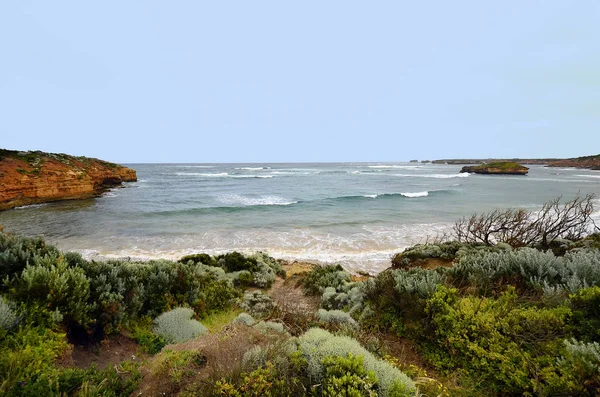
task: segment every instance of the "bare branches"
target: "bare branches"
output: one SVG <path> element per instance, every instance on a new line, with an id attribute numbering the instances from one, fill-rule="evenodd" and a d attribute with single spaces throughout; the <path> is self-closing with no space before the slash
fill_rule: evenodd
<path id="1" fill-rule="evenodd" d="M 572 200 L 562 205 L 560 197 L 545 203 L 539 212 L 530 211 L 523 209 L 496 210 L 482 214 L 474 214 L 467 218 L 462 218 L 455 223 L 454 228 L 455 237 L 459 242 L 493 244 L 500 242 L 507 243 L 514 247 L 519 247 L 529 245 L 538 245 L 547 248 L 552 241 L 561 238 L 575 240 L 584 237 L 590 230 L 592 226 L 598 229 L 592 219 L 594 194 L 589 194 L 583 197 L 578 195 Z"/>

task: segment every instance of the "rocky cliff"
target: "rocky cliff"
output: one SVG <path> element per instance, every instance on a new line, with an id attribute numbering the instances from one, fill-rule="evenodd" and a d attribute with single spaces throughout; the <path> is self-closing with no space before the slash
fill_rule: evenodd
<path id="1" fill-rule="evenodd" d="M 596 155 L 592 156 L 588 156 L 576 158 L 566 159 L 551 162 L 546 166 L 551 167 L 566 167 L 585 168 L 595 170 L 600 170 L 600 155 Z"/>
<path id="2" fill-rule="evenodd" d="M 460 172 L 464 172 L 484 174 L 498 174 L 521 175 L 527 175 L 529 168 L 526 167 L 514 162 L 494 162 L 492 163 L 483 164 L 475 166 L 466 166 L 462 168 Z"/>
<path id="3" fill-rule="evenodd" d="M 0 211 L 20 206 L 61 200 L 82 199 L 97 196 L 110 187 L 126 182 L 137 181 L 136 170 L 97 159 L 90 158 L 40 152 L 22 152 L 0 149 Z"/>

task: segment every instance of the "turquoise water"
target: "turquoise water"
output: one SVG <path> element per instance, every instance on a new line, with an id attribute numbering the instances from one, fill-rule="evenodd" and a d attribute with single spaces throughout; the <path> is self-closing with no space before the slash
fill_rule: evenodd
<path id="1" fill-rule="evenodd" d="M 53 203 L 20 208 L 0 213 L 0 223 L 8 231 L 31 235 L 42 235 L 62 249 L 78 251 L 90 258 L 176 258 L 195 252 L 220 253 L 233 250 L 248 252 L 262 250 L 276 257 L 341 263 L 351 270 L 380 271 L 388 266 L 391 255 L 406 247 L 451 230 L 454 220 L 472 213 L 510 207 L 539 208 L 544 202 L 559 196 L 570 199 L 578 192 L 600 194 L 600 172 L 532 166 L 528 176 L 490 176 L 459 173 L 461 166 L 411 163 L 337 163 L 303 164 L 129 164 L 137 171 L 139 181 L 114 189 L 97 199 Z M 594 217 L 600 218 L 600 204 Z"/>

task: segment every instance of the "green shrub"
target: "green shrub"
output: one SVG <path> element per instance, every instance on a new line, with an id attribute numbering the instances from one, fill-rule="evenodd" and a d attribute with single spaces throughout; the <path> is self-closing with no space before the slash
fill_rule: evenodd
<path id="1" fill-rule="evenodd" d="M 73 321 L 85 327 L 92 321 L 91 314 L 94 306 L 88 302 L 90 294 L 90 288 L 89 281 L 82 268 L 76 267 L 69 267 L 62 257 L 50 255 L 43 257 L 33 257 L 34 265 L 28 265 L 14 284 L 13 293 L 15 299 L 34 305 L 41 305 L 48 311 L 54 311 L 60 314 L 65 322 Z"/>
<path id="2" fill-rule="evenodd" d="M 271 297 L 259 291 L 253 291 L 245 294 L 243 303 L 241 305 L 242 309 L 248 312 L 252 315 L 256 317 L 264 317 L 268 315 L 276 306 Z"/>
<path id="3" fill-rule="evenodd" d="M 600 392 L 600 344 L 595 342 L 589 343 L 581 342 L 574 339 L 570 340 L 565 340 L 565 352 L 564 356 L 560 358 L 558 363 L 562 370 L 567 376 L 571 375 L 575 378 L 573 384 L 576 391 L 585 392 L 589 395 L 597 396 Z"/>
<path id="4" fill-rule="evenodd" d="M 581 339 L 592 342 L 600 342 L 600 287 L 594 285 L 594 287 L 582 289 L 575 294 L 570 295 L 570 299 L 573 312 L 573 321 L 575 334 Z"/>
<path id="5" fill-rule="evenodd" d="M 13 303 L 0 296 L 0 338 L 2 335 L 1 330 L 8 331 L 15 327 L 19 322 L 19 317 L 16 312 Z"/>
<path id="6" fill-rule="evenodd" d="M 218 266 L 217 264 L 217 260 L 213 257 L 205 253 L 200 253 L 198 254 L 194 254 L 182 257 L 179 262 L 186 264 L 191 260 L 194 265 L 201 264 L 214 267 Z"/>
<path id="7" fill-rule="evenodd" d="M 222 267 L 226 272 L 235 272 L 239 271 L 246 270 L 250 272 L 254 272 L 258 269 L 257 262 L 255 258 L 246 257 L 242 254 L 236 251 L 217 256 L 216 258 L 218 266 Z"/>
<path id="8" fill-rule="evenodd" d="M 312 295 L 322 295 L 326 287 L 332 287 L 337 290 L 345 284 L 352 281 L 351 275 L 347 272 L 339 265 L 334 266 L 330 265 L 323 267 L 318 267 L 307 273 L 303 281 L 303 286 L 306 293 Z"/>
<path id="9" fill-rule="evenodd" d="M 8 277 L 10 279 L 19 275 L 28 264 L 33 264 L 34 257 L 43 257 L 48 256 L 57 257 L 59 254 L 59 250 L 52 246 L 46 245 L 45 241 L 41 238 L 30 238 L 10 235 L 5 233 L 0 230 L 0 281 Z M 0 282 L 0 291 L 5 288 Z"/>
<path id="10" fill-rule="evenodd" d="M 548 309 L 519 305 L 514 288 L 510 288 L 497 299 L 473 297 L 459 297 L 456 290 L 440 286 L 437 291 L 427 302 L 426 312 L 429 316 L 429 322 L 424 329 L 424 334 L 429 341 L 426 345 L 426 358 L 439 369 L 457 372 L 477 380 L 483 389 L 490 393 L 507 393 L 517 395 L 525 393 L 546 393 L 552 389 L 568 388 L 568 380 L 556 378 L 555 358 L 562 347 L 556 342 L 568 332 L 567 327 L 571 312 L 566 306 Z"/>
<path id="11" fill-rule="evenodd" d="M 255 322 L 255 320 L 250 314 L 246 313 L 240 313 L 237 317 L 232 320 L 233 325 L 234 324 L 244 324 L 248 326 L 252 326 Z"/>
<path id="12" fill-rule="evenodd" d="M 360 356 L 356 357 L 349 353 L 347 357 L 337 356 L 330 356 L 326 357 L 321 361 L 324 368 L 324 373 L 322 385 L 324 397 L 350 396 L 355 397 L 377 397 L 377 377 L 373 371 L 367 371 L 364 366 L 364 357 Z"/>
<path id="13" fill-rule="evenodd" d="M 359 328 L 359 324 L 351 317 L 349 313 L 339 310 L 329 310 L 319 309 L 317 315 L 320 322 L 324 323 L 342 325 L 348 326 L 354 328 Z"/>
<path id="14" fill-rule="evenodd" d="M 163 347 L 168 343 L 163 335 L 159 335 L 152 331 L 152 320 L 148 317 L 143 317 L 131 324 L 131 330 L 133 337 L 142 349 L 146 352 L 151 354 L 155 354 L 161 351 Z"/>
<path id="15" fill-rule="evenodd" d="M 31 328 L 27 327 L 20 329 L 6 338 L 0 347 L 0 395 L 57 395 L 59 391 L 57 381 L 60 372 L 56 367 L 56 361 L 66 352 L 68 345 L 64 334 L 60 334 L 40 327 Z"/>
<path id="16" fill-rule="evenodd" d="M 416 390 L 414 382 L 400 371 L 387 362 L 377 359 L 354 339 L 344 336 L 335 336 L 324 330 L 317 328 L 312 328 L 297 339 L 298 346 L 307 363 L 308 374 L 311 384 L 317 384 L 321 382 L 325 374 L 323 359 L 330 356 L 339 356 L 346 357 L 350 354 L 356 357 L 364 357 L 364 368 L 368 371 L 372 371 L 376 374 L 379 387 L 378 392 L 380 396 L 413 396 Z"/>
<path id="17" fill-rule="evenodd" d="M 154 325 L 153 332 L 165 338 L 166 341 L 170 343 L 180 343 L 197 337 L 207 333 L 207 329 L 199 322 L 192 319 L 194 313 L 192 309 L 179 307 L 164 313 L 157 317 L 154 321 Z"/>

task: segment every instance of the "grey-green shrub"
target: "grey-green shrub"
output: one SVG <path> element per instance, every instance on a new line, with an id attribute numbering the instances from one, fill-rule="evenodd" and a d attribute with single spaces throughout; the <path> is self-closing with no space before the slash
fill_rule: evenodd
<path id="1" fill-rule="evenodd" d="M 248 326 L 252 326 L 255 322 L 255 320 L 250 314 L 246 313 L 241 313 L 232 320 L 232 324 L 244 324 Z"/>
<path id="2" fill-rule="evenodd" d="M 389 363 L 378 359 L 371 353 L 361 346 L 359 342 L 346 336 L 335 336 L 325 330 L 317 328 L 312 328 L 297 339 L 298 348 L 302 353 L 308 364 L 308 373 L 311 383 L 315 384 L 321 381 L 324 374 L 323 359 L 329 356 L 340 356 L 345 357 L 349 354 L 364 357 L 364 366 L 366 370 L 375 372 L 380 386 L 378 393 L 380 397 L 395 396 L 415 396 L 416 388 L 414 382 L 406 375 Z"/>
<path id="3" fill-rule="evenodd" d="M 11 302 L 0 296 L 0 328 L 5 330 L 9 330 L 16 326 L 19 322 L 19 318 L 13 308 Z"/>
<path id="4" fill-rule="evenodd" d="M 284 327 L 282 323 L 275 322 L 269 321 L 261 321 L 255 325 L 253 327 L 257 329 L 263 333 L 267 334 L 272 333 L 279 334 L 283 334 L 287 332 Z"/>
<path id="5" fill-rule="evenodd" d="M 242 309 L 248 312 L 252 315 L 258 317 L 262 317 L 268 315 L 275 306 L 276 306 L 269 295 L 264 294 L 259 291 L 253 291 L 245 294 L 243 303 L 241 305 Z"/>
<path id="6" fill-rule="evenodd" d="M 207 329 L 201 323 L 196 320 L 192 319 L 194 312 L 192 309 L 180 307 L 164 313 L 157 317 L 154 321 L 153 331 L 157 334 L 163 336 L 169 343 L 180 343 L 197 337 L 207 333 Z"/>
<path id="7" fill-rule="evenodd" d="M 320 322 L 332 324 L 346 325 L 355 328 L 359 328 L 358 323 L 351 317 L 349 313 L 339 310 L 329 310 L 319 309 L 317 313 L 318 318 Z"/>

